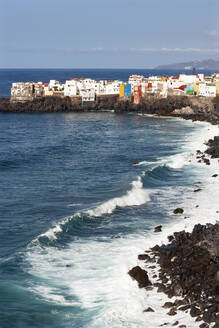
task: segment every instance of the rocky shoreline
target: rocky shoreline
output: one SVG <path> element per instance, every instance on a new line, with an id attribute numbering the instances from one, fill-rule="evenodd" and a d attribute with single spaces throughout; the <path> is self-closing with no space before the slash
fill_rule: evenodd
<path id="1" fill-rule="evenodd" d="M 163 304 L 163 308 L 167 310 L 167 315 L 174 317 L 179 312 L 184 312 L 188 313 L 198 322 L 202 321 L 199 326 L 201 328 L 206 328 L 210 327 L 219 328 L 219 223 L 213 224 L 209 224 L 203 225 L 199 224 L 195 225 L 191 233 L 183 231 L 176 232 L 172 235 L 168 236 L 169 243 L 165 245 L 157 245 L 148 250 L 143 254 L 138 254 L 138 260 L 144 261 L 144 266 L 149 270 L 156 267 L 158 268 L 158 274 L 154 274 L 150 280 L 147 271 L 138 266 L 134 267 L 128 272 L 131 277 L 138 282 L 139 288 L 144 288 L 149 291 L 157 287 L 157 292 L 165 293 L 171 300 Z M 210 159 L 206 157 L 206 154 L 213 158 L 219 158 L 219 137 L 215 137 L 207 142 L 208 149 L 203 153 L 198 149 L 196 153 L 196 159 L 200 162 L 210 165 Z M 185 327 L 190 328 L 176 320 L 171 326 Z M 182 208 L 178 208 L 174 210 L 174 214 L 178 215 L 184 212 Z M 156 226 L 153 233 L 158 233 L 162 230 L 162 226 Z M 154 309 L 149 307 L 144 312 L 154 312 Z M 166 322 L 160 326 L 170 326 L 170 322 Z M 216 172 L 211 178 L 217 178 L 218 174 Z M 198 188 L 194 192 L 202 190 Z M 173 296 L 176 300 L 172 301 Z"/>
<path id="2" fill-rule="evenodd" d="M 143 98 L 140 104 L 134 104 L 132 98 L 121 98 L 116 95 L 98 96 L 95 101 L 90 103 L 82 102 L 81 97 L 61 97 L 55 96 L 36 98 L 32 100 L 24 102 L 13 102 L 8 98 L 0 98 L 0 113 L 35 113 L 68 112 L 84 112 L 106 110 L 112 110 L 116 113 L 125 113 L 129 112 L 147 114 L 167 116 L 179 116 L 188 119 L 211 122 L 213 124 L 219 124 L 219 100 L 217 96 L 215 99 L 205 98 L 201 98 L 194 96 L 169 96 L 166 98 L 159 98 L 153 95 Z"/>
<path id="3" fill-rule="evenodd" d="M 219 279 L 219 224 L 212 225 L 212 224 L 203 225 L 197 224 L 194 228 L 191 234 L 185 231 L 177 232 L 167 238 L 172 241 L 169 244 L 160 246 L 157 245 L 144 253 L 139 255 L 137 259 L 145 261 L 149 265 L 159 265 L 159 275 L 153 275 L 153 282 L 149 280 L 148 273 L 139 266 L 133 268 L 129 271 L 129 275 L 138 282 L 139 287 L 148 289 L 157 288 L 157 292 L 164 292 L 170 299 L 173 297 L 179 297 L 173 302 L 165 302 L 162 307 L 166 309 L 169 316 L 175 316 L 179 310 L 187 312 L 198 321 L 205 321 L 198 327 L 203 328 L 208 328 L 210 323 L 214 323 L 214 328 L 218 327 L 219 321 L 218 311 Z M 144 311 L 146 312 L 155 311 L 151 308 Z"/>

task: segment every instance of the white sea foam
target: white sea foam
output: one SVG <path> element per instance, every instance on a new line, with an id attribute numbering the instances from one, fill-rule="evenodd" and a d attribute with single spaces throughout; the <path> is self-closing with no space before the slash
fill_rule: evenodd
<path id="1" fill-rule="evenodd" d="M 164 159 L 159 159 L 162 163 L 167 165 L 172 168 L 176 169 L 180 169 L 186 166 L 193 165 L 197 165 L 197 161 L 195 155 L 197 150 L 204 152 L 207 147 L 205 143 L 219 133 L 219 129 L 218 126 L 213 126 L 206 122 L 192 122 L 188 121 L 187 124 L 194 124 L 197 128 L 197 125 L 201 129 L 196 129 L 193 133 L 189 133 L 189 134 L 185 136 L 185 140 L 184 143 L 179 150 L 180 152 L 175 155 L 170 156 Z"/>
<path id="2" fill-rule="evenodd" d="M 185 210 L 184 215 L 174 216 L 174 220 L 165 221 L 161 232 L 155 234 L 152 230 L 144 234 L 132 235 L 122 238 L 110 239 L 106 237 L 96 240 L 87 238 L 79 239 L 64 249 L 47 248 L 43 250 L 39 247 L 30 248 L 26 258 L 30 264 L 29 273 L 38 280 L 38 286 L 32 289 L 50 301 L 57 304 L 78 306 L 84 309 L 96 309 L 96 314 L 86 328 L 112 328 L 123 327 L 130 328 L 143 327 L 158 328 L 163 322 L 168 322 L 170 327 L 176 320 L 190 328 L 197 328 L 202 322 L 197 323 L 189 314 L 179 311 L 173 318 L 167 315 L 168 311 L 162 308 L 163 303 L 169 300 L 166 295 L 153 291 L 147 292 L 143 289 L 139 289 L 136 282 L 130 279 L 127 273 L 130 268 L 138 264 L 149 272 L 150 278 L 157 272 L 157 268 L 151 269 L 145 264 L 137 260 L 137 255 L 156 244 L 167 243 L 167 236 L 179 230 L 191 231 L 196 223 L 204 224 L 208 222 L 215 223 L 219 218 L 219 206 L 218 202 L 219 188 L 219 176 L 213 179 L 212 174 L 218 173 L 218 160 L 211 160 L 211 165 L 199 164 L 192 156 L 197 149 L 204 150 L 202 143 L 218 133 L 218 128 L 212 127 L 207 124 L 200 123 L 200 131 L 193 134 L 194 139 L 188 140 L 182 154 L 169 157 L 167 162 L 175 168 L 181 168 L 185 165 L 191 165 L 191 170 L 196 170 L 199 177 L 201 192 L 193 193 L 193 186 L 187 187 L 165 187 L 159 191 L 159 200 L 169 208 L 169 212 L 172 217 L 171 200 Z M 143 189 L 141 176 L 132 185 L 131 190 L 124 196 L 110 200 L 92 210 L 88 210 L 87 213 L 94 216 L 110 213 L 118 206 L 126 206 L 141 205 L 149 199 L 148 191 Z M 148 306 L 152 307 L 156 312 L 143 313 Z M 60 231 L 58 226 L 56 230 L 48 231 L 48 235 L 55 236 L 56 231 Z M 70 295 L 76 295 L 78 302 L 68 300 Z M 188 161 L 191 155 L 192 163 Z M 184 220 L 184 216 L 189 217 Z M 62 294 L 64 289 L 66 294 Z"/>
<path id="3" fill-rule="evenodd" d="M 127 194 L 121 197 L 117 197 L 105 202 L 99 206 L 92 210 L 88 210 L 86 213 L 94 217 L 103 215 L 104 214 L 111 214 L 116 208 L 117 207 L 138 206 L 143 204 L 149 201 L 150 200 L 149 191 L 143 188 L 142 176 L 141 176 L 136 180 L 131 183 L 132 187 L 130 191 L 127 192 Z"/>
<path id="4" fill-rule="evenodd" d="M 87 210 L 82 213 L 77 213 L 73 216 L 64 219 L 46 232 L 42 234 L 36 239 L 33 241 L 36 242 L 39 237 L 46 237 L 52 240 L 57 239 L 57 233 L 62 232 L 62 226 L 68 222 L 68 221 L 81 216 L 83 213 L 88 215 L 91 217 L 97 217 L 101 216 L 105 214 L 111 214 L 117 207 L 121 207 L 136 206 L 142 205 L 149 201 L 150 201 L 150 191 L 143 188 L 143 184 L 142 179 L 145 174 L 144 171 L 141 176 L 137 177 L 137 179 L 131 182 L 131 188 L 124 196 L 118 197 L 111 199 L 92 209 Z"/>

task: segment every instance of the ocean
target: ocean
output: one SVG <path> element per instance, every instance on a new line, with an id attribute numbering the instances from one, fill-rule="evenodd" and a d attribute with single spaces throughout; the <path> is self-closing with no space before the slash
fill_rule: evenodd
<path id="1" fill-rule="evenodd" d="M 154 290 L 149 292 L 139 288 L 127 273 L 133 266 L 140 265 L 148 271 L 151 279 L 156 272 L 137 259 L 138 255 L 150 247 L 167 242 L 167 237 L 175 231 L 185 230 L 191 231 L 195 223 L 215 222 L 219 219 L 218 206 L 218 178 L 212 178 L 213 174 L 218 173 L 218 160 L 212 160 L 210 166 L 197 162 L 195 152 L 206 148 L 204 142 L 218 133 L 218 127 L 204 122 L 192 122 L 179 119 L 127 114 L 117 114 L 109 111 L 96 113 L 0 114 L 0 174 L 1 178 L 0 201 L 0 328 L 67 328 L 71 327 L 80 328 L 158 327 L 167 321 L 171 326 L 176 320 L 190 328 L 200 327 L 198 323 L 186 313 L 178 313 L 174 318 L 166 315 L 167 310 L 161 307 L 168 298 Z M 0 80 L 0 93 L 2 97 L 8 95 L 8 85 L 13 81 L 29 79 L 36 80 L 44 78 L 61 80 L 61 75 L 52 77 L 51 70 L 4 72 Z M 184 215 L 174 215 L 173 211 L 177 206 L 184 209 Z M 162 232 L 154 233 L 154 227 L 162 224 Z M 110 71 L 109 78 L 119 76 L 119 72 Z M 156 312 L 143 312 L 150 305 Z M 199 193 L 192 192 L 198 187 L 202 189 Z M 86 76 L 92 77 L 89 71 Z"/>

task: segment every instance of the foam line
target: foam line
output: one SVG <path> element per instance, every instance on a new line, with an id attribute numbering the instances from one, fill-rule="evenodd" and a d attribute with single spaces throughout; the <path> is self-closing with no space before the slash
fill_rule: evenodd
<path id="1" fill-rule="evenodd" d="M 88 215 L 91 217 L 99 217 L 105 214 L 111 214 L 118 207 L 137 206 L 142 205 L 150 200 L 150 192 L 143 187 L 142 177 L 146 174 L 144 173 L 131 183 L 132 187 L 124 196 L 113 198 L 94 208 L 81 213 L 77 213 L 73 216 L 64 219 L 53 228 L 49 229 L 46 233 L 41 234 L 37 239 L 41 237 L 46 237 L 52 240 L 57 239 L 57 233 L 62 232 L 62 226 L 70 220 L 76 217 L 80 217 L 83 213 Z"/>
<path id="2" fill-rule="evenodd" d="M 121 197 L 117 197 L 110 200 L 104 203 L 92 210 L 88 210 L 86 213 L 91 216 L 97 217 L 107 213 L 107 214 L 111 214 L 116 208 L 117 207 L 138 206 L 143 204 L 149 201 L 150 200 L 149 191 L 143 188 L 142 177 L 138 177 L 138 179 L 132 182 L 132 188 L 131 190 L 127 192 L 127 194 Z"/>

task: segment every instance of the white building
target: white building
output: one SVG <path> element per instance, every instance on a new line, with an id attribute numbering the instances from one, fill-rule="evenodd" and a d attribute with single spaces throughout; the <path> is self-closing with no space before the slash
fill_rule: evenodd
<path id="1" fill-rule="evenodd" d="M 80 95 L 82 98 L 82 102 L 90 102 L 88 101 L 92 102 L 95 101 L 95 93 L 94 89 L 81 89 L 80 91 Z"/>
<path id="2" fill-rule="evenodd" d="M 120 87 L 123 83 L 123 81 L 111 81 L 113 82 L 108 82 L 105 87 L 106 96 L 107 95 L 116 95 L 118 94 L 119 96 L 119 91 Z"/>
<path id="3" fill-rule="evenodd" d="M 179 81 L 185 84 L 191 84 L 197 82 L 203 82 L 204 80 L 204 74 L 191 75 L 181 74 L 179 76 Z"/>
<path id="4" fill-rule="evenodd" d="M 79 89 L 77 83 L 77 81 L 75 80 L 68 80 L 65 82 L 64 89 L 64 96 L 68 96 L 71 97 L 75 96 L 79 94 Z"/>
<path id="5" fill-rule="evenodd" d="M 216 85 L 212 84 L 210 84 L 200 83 L 199 86 L 199 96 L 208 97 L 216 97 Z"/>
<path id="6" fill-rule="evenodd" d="M 48 87 L 49 87 L 49 90 L 58 91 L 64 91 L 64 84 L 62 84 L 58 81 L 54 80 L 50 80 Z"/>
<path id="7" fill-rule="evenodd" d="M 135 85 L 136 86 L 142 85 L 142 83 L 147 82 L 145 77 L 141 75 L 131 75 L 129 78 L 128 83 L 131 84 L 131 92 L 133 93 Z"/>

